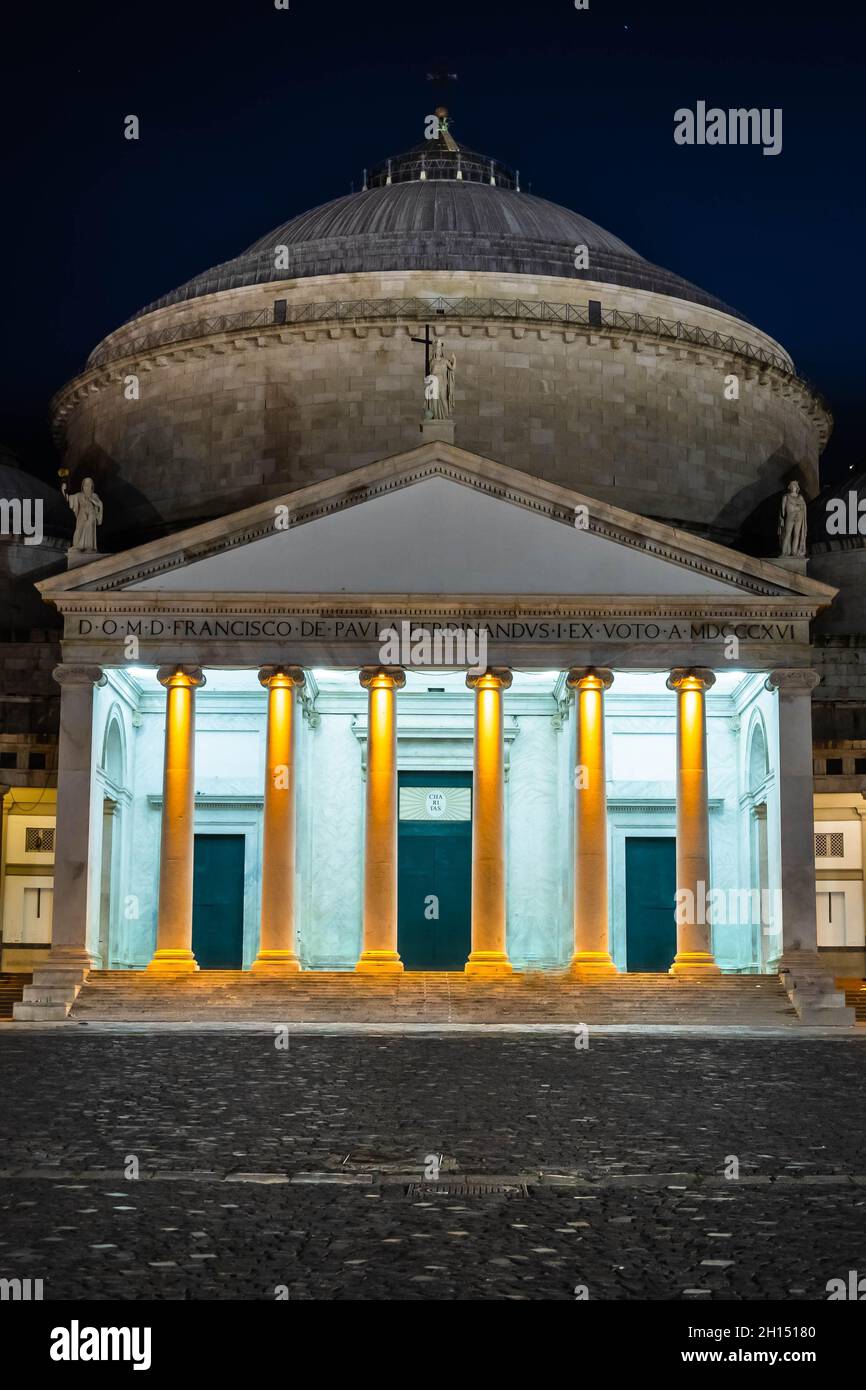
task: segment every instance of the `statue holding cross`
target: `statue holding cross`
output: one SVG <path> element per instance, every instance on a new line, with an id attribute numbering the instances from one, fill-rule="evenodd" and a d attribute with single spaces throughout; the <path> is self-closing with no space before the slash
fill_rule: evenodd
<path id="1" fill-rule="evenodd" d="M 422 343 L 425 347 L 425 373 L 424 380 L 425 408 L 424 419 L 429 420 L 449 420 L 453 417 L 454 397 L 454 384 L 456 372 L 456 355 L 452 352 L 447 354 L 443 342 L 439 338 L 432 344 L 429 327 L 427 324 L 424 338 L 413 338 L 412 341 Z"/>

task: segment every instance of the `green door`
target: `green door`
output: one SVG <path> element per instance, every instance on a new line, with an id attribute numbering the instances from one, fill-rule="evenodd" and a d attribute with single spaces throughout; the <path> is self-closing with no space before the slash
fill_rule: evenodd
<path id="1" fill-rule="evenodd" d="M 627 837 L 626 842 L 626 905 L 627 971 L 632 972 L 667 972 L 674 959 L 676 952 L 675 894 L 676 890 L 676 841 L 674 837 Z"/>
<path id="2" fill-rule="evenodd" d="M 195 835 L 192 950 L 201 969 L 241 969 L 243 962 L 243 904 L 245 839 L 243 835 Z"/>
<path id="3" fill-rule="evenodd" d="M 463 970 L 471 948 L 471 773 L 400 773 L 399 778 L 398 887 L 398 949 L 405 969 L 434 971 Z"/>

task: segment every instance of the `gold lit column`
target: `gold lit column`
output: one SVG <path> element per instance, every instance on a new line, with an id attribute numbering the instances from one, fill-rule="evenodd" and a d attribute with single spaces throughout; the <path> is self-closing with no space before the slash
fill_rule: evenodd
<path id="1" fill-rule="evenodd" d="M 305 678 L 301 668 L 266 666 L 259 671 L 258 679 L 268 692 L 268 709 L 263 828 L 261 922 L 258 952 L 250 970 L 254 973 L 272 975 L 295 974 L 301 969 L 296 950 L 294 904 L 295 870 L 296 774 L 296 688 L 303 686 Z"/>
<path id="2" fill-rule="evenodd" d="M 604 693 L 614 681 L 612 671 L 602 668 L 573 668 L 568 672 L 567 685 L 576 692 L 577 740 L 577 767 L 575 813 L 574 952 L 570 967 L 575 974 L 592 976 L 617 974 L 609 949 L 608 898 L 608 843 L 604 723 Z"/>
<path id="3" fill-rule="evenodd" d="M 467 975 L 501 976 L 513 973 L 506 949 L 506 908 L 503 692 L 512 685 L 512 673 L 504 668 L 489 668 L 480 675 L 467 674 L 466 682 L 475 692 L 474 770 L 473 774 L 471 952 L 465 968 Z"/>
<path id="4" fill-rule="evenodd" d="M 706 693 L 716 681 L 713 672 L 704 668 L 682 668 L 672 671 L 666 685 L 677 693 L 677 777 L 676 886 L 678 898 L 677 927 L 677 953 L 670 970 L 671 975 L 697 977 L 720 974 L 711 950 L 711 925 L 704 919 L 709 886 L 709 820 L 706 739 Z"/>
<path id="5" fill-rule="evenodd" d="M 157 678 L 166 690 L 166 719 L 157 942 L 157 948 L 147 970 L 171 974 L 199 970 L 192 949 L 193 871 L 195 786 L 194 761 L 195 722 L 195 690 L 206 683 L 201 668 L 185 666 L 166 666 L 158 669 Z"/>
<path id="6" fill-rule="evenodd" d="M 355 968 L 358 973 L 377 974 L 399 973 L 404 970 L 397 948 L 397 851 L 398 837 L 396 691 L 405 685 L 405 673 L 400 667 L 364 667 L 360 673 L 360 683 L 368 692 L 367 772 L 366 802 L 363 934 L 362 953 Z"/>

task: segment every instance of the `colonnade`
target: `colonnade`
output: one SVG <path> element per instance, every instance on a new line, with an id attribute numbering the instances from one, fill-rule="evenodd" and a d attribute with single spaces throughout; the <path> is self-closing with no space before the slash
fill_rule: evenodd
<path id="1" fill-rule="evenodd" d="M 368 975 L 390 975 L 404 970 L 398 951 L 397 849 L 398 837 L 397 694 L 407 679 L 401 667 L 363 667 L 359 677 L 368 699 L 368 724 L 362 949 L 355 970 Z M 465 678 L 475 697 L 472 832 L 471 951 L 465 969 L 472 976 L 499 977 L 512 973 L 506 941 L 504 694 L 513 681 L 508 668 L 490 668 Z M 617 973 L 610 953 L 604 731 L 604 695 L 614 678 L 608 669 L 572 668 L 566 681 L 576 695 L 577 723 L 574 860 L 575 873 L 573 973 L 592 976 Z M 305 681 L 299 667 L 263 667 L 259 681 L 269 691 L 262 861 L 261 945 L 251 970 L 257 973 L 286 974 L 298 972 L 294 899 L 296 794 L 295 753 L 296 691 Z M 167 693 L 164 788 L 157 948 L 148 970 L 166 973 L 198 969 L 192 950 L 192 872 L 194 845 L 194 699 L 205 678 L 197 667 L 160 668 L 157 674 Z M 711 671 L 694 668 L 672 672 L 667 684 L 677 692 L 677 890 L 690 889 L 694 903 L 710 883 L 705 694 L 715 680 Z M 719 973 L 711 952 L 708 925 L 681 923 L 672 973 L 680 975 Z"/>
<path id="2" fill-rule="evenodd" d="M 259 680 L 268 693 L 267 740 L 261 875 L 261 931 L 253 972 L 280 975 L 298 972 L 295 901 L 297 695 L 305 680 L 301 667 L 268 665 L 259 671 Z M 172 666 L 158 669 L 157 678 L 166 691 L 166 725 L 157 943 L 148 971 L 169 974 L 198 970 L 192 946 L 195 779 L 195 696 L 206 682 L 200 667 Z M 616 974 L 610 951 L 608 889 L 608 841 L 604 737 L 604 698 L 614 679 L 610 669 L 589 667 L 569 669 L 566 683 L 576 694 L 577 756 L 575 783 L 573 970 L 579 977 Z M 475 698 L 472 846 L 471 950 L 466 973 L 496 978 L 512 973 L 506 945 L 506 882 L 503 702 L 513 676 L 506 667 L 466 676 Z M 359 679 L 369 699 L 362 948 L 356 971 L 372 975 L 399 974 L 397 880 L 398 785 L 396 696 L 406 679 L 401 667 L 363 667 Z M 58 843 L 53 961 L 86 967 L 86 876 L 90 738 L 93 687 L 105 678 L 99 667 L 64 667 L 56 673 L 62 689 Z M 705 695 L 716 679 L 709 669 L 694 667 L 672 670 L 667 683 L 677 696 L 676 887 L 697 902 L 709 887 L 709 823 Z M 782 826 L 811 826 L 811 780 L 808 774 L 810 672 L 772 672 L 766 684 L 783 692 L 788 723 L 803 705 L 801 722 L 782 731 L 780 776 L 783 806 L 787 786 L 797 803 L 786 808 Z M 698 977 L 717 973 L 708 924 L 686 919 L 677 923 L 677 950 L 671 974 Z M 799 900 L 790 902 L 790 921 L 797 926 L 797 949 L 814 950 L 814 891 L 810 915 Z M 792 948 L 785 878 L 787 841 L 800 853 L 807 839 L 793 829 L 782 838 L 784 945 Z"/>

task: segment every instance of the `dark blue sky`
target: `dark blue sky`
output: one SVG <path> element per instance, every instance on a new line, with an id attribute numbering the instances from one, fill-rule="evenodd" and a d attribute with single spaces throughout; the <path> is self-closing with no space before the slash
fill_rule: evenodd
<path id="1" fill-rule="evenodd" d="M 572 0 L 461 0 L 457 3 L 295 0 L 282 12 L 270 0 L 132 5 L 82 1 L 78 4 L 14 11 L 6 18 L 2 84 L 6 211 L 0 220 L 5 270 L 0 440 L 21 452 L 27 464 L 50 476 L 56 467 L 46 427 L 49 395 L 78 370 L 96 342 L 137 308 L 207 267 L 233 255 L 287 217 L 358 186 L 362 167 L 417 142 L 432 101 L 426 71 L 444 62 L 460 79 L 449 101 L 460 140 L 520 168 L 523 187 L 589 215 L 649 258 L 710 290 L 781 341 L 827 398 L 836 417 L 836 432 L 824 459 L 825 480 L 866 464 L 864 239 L 865 19 L 856 0 L 758 0 L 711 4 L 695 0 L 590 0 L 590 10 L 577 12 Z M 673 141 L 673 112 L 700 100 L 714 106 L 782 107 L 784 144 L 779 157 L 764 157 L 759 148 L 679 147 Z M 123 139 L 123 117 L 132 112 L 142 120 L 138 143 Z"/>

